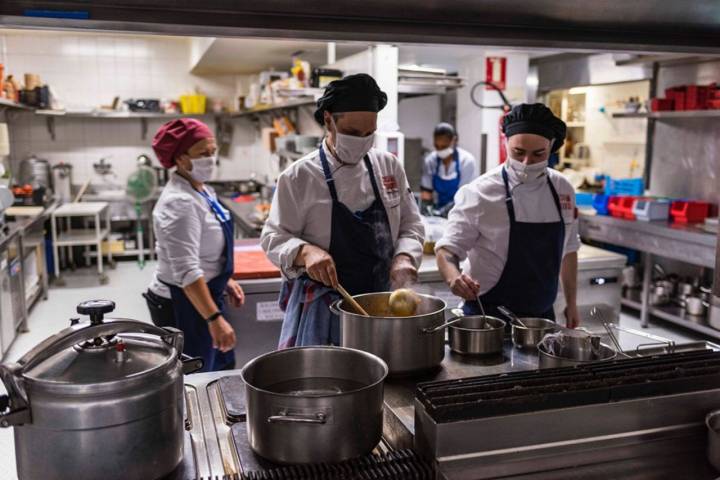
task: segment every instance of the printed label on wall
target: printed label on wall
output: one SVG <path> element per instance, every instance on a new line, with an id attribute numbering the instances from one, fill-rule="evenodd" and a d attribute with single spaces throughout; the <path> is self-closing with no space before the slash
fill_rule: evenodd
<path id="1" fill-rule="evenodd" d="M 256 306 L 256 313 L 257 321 L 281 321 L 284 316 L 284 312 L 280 308 L 277 301 L 270 301 L 266 302 L 258 302 Z"/>

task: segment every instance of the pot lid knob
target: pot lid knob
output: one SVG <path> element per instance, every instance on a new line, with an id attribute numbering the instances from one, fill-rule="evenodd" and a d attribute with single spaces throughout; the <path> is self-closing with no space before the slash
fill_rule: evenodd
<path id="1" fill-rule="evenodd" d="M 115 302 L 108 300 L 90 300 L 80 303 L 77 307 L 77 313 L 84 315 L 89 315 L 92 324 L 100 324 L 103 320 L 104 314 L 111 312 L 115 309 Z"/>

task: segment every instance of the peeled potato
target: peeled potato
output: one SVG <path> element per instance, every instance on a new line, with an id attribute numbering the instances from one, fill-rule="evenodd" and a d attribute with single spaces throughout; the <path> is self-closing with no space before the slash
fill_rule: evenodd
<path id="1" fill-rule="evenodd" d="M 411 316 L 415 314 L 420 303 L 420 297 L 412 290 L 403 288 L 394 291 L 389 298 L 389 307 L 393 315 L 398 316 Z"/>

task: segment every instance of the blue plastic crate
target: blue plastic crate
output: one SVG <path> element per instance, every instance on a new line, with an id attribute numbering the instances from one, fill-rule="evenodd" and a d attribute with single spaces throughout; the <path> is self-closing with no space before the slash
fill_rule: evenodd
<path id="1" fill-rule="evenodd" d="M 595 194 L 593 198 L 592 206 L 599 215 L 609 215 L 608 203 L 610 196 L 603 194 Z"/>
<path id="2" fill-rule="evenodd" d="M 593 204 L 593 200 L 594 194 L 585 192 L 576 192 L 575 197 L 576 195 L 576 207 L 591 207 Z"/>
<path id="3" fill-rule="evenodd" d="M 605 195 L 632 195 L 639 196 L 644 194 L 644 182 L 643 178 L 621 179 L 613 179 L 609 177 L 606 177 L 605 182 Z"/>

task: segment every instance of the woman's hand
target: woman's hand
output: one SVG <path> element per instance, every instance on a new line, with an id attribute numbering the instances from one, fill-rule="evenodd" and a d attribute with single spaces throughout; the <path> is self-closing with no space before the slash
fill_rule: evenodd
<path id="1" fill-rule="evenodd" d="M 213 348 L 217 349 L 224 353 L 232 350 L 236 343 L 236 336 L 234 330 L 224 317 L 221 316 L 208 324 L 210 333 L 212 338 Z"/>
<path id="2" fill-rule="evenodd" d="M 226 289 L 230 302 L 231 306 L 238 308 L 244 305 L 245 301 L 245 295 L 243 290 L 239 284 L 234 280 L 230 279 L 227 284 Z"/>

